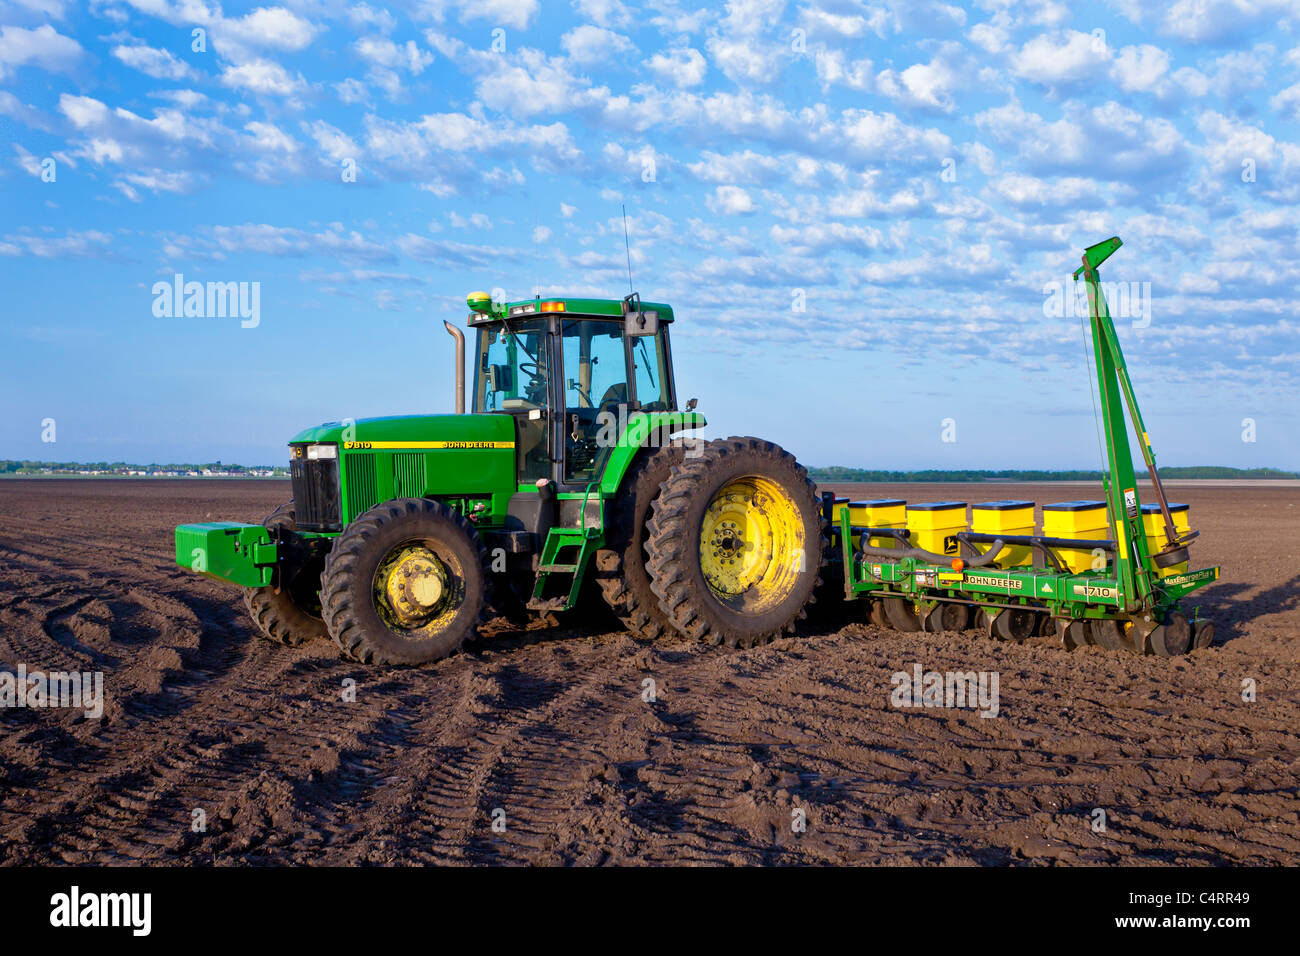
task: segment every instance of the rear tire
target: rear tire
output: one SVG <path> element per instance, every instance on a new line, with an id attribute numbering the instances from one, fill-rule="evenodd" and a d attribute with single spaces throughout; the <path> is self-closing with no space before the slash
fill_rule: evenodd
<path id="1" fill-rule="evenodd" d="M 322 585 L 323 616 L 333 640 L 347 656 L 366 663 L 416 665 L 443 659 L 458 650 L 474 635 L 485 614 L 491 573 L 488 552 L 471 524 L 448 506 L 427 499 L 400 498 L 375 506 L 353 521 L 337 539 L 326 561 Z"/>
<path id="2" fill-rule="evenodd" d="M 624 627 L 639 639 L 654 641 L 666 636 L 676 638 L 677 634 L 652 588 L 647 566 L 647 525 L 662 484 L 669 479 L 672 468 L 684 460 L 685 448 L 679 443 L 656 449 L 643 449 L 624 477 L 622 487 L 611 504 L 607 545 L 596 553 L 596 580 L 605 601 Z"/>
<path id="3" fill-rule="evenodd" d="M 750 648 L 792 631 L 805 614 L 819 579 L 824 543 L 819 500 L 805 469 L 789 454 L 773 443 L 749 437 L 735 437 L 706 443 L 699 455 L 674 466 L 652 508 L 647 547 L 649 576 L 663 612 L 682 635 L 700 642 Z"/>
<path id="4" fill-rule="evenodd" d="M 322 619 L 319 599 L 320 577 L 320 565 L 303 568 L 293 581 L 282 582 L 278 590 L 272 586 L 243 589 L 243 599 L 246 610 L 262 636 L 274 642 L 287 646 L 299 646 L 314 640 L 328 639 L 328 632 Z M 262 523 L 266 528 L 295 529 L 294 507 L 292 501 L 276 508 Z"/>

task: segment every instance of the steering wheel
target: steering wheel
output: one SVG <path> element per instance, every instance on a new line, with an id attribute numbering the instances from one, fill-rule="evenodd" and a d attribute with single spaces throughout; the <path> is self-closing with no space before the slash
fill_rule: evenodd
<path id="1" fill-rule="evenodd" d="M 627 387 L 625 383 L 617 383 L 609 387 L 604 394 L 599 407 L 602 409 L 612 406 L 616 407 L 627 402 Z"/>

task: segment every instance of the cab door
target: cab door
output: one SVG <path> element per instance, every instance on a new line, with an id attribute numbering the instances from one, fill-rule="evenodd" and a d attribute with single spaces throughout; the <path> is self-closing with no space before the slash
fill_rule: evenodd
<path id="1" fill-rule="evenodd" d="M 562 422 L 563 447 L 562 484 L 583 487 L 598 479 L 626 421 L 632 402 L 632 388 L 630 384 L 628 347 L 621 319 L 566 318 L 561 320 Z"/>
<path id="2" fill-rule="evenodd" d="M 476 376 L 475 412 L 508 412 L 515 420 L 517 479 L 522 484 L 534 484 L 538 479 L 552 479 L 554 458 L 553 422 L 554 390 L 550 372 L 552 365 L 550 323 L 546 318 L 512 324 L 513 335 L 500 326 L 479 329 L 478 368 Z"/>

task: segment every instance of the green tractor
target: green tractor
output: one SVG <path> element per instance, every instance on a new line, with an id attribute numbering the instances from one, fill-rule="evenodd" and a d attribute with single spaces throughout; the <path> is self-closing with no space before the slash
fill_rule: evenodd
<path id="1" fill-rule="evenodd" d="M 705 425 L 692 400 L 679 409 L 670 345 L 671 307 L 630 296 L 622 300 L 549 298 L 497 304 L 485 292 L 469 295 L 469 325 L 476 333 L 472 413 L 464 413 L 465 334 L 446 322 L 456 344 L 456 414 L 408 416 L 328 423 L 299 433 L 289 444 L 293 498 L 258 525 L 223 522 L 181 525 L 176 531 L 177 563 L 212 578 L 242 585 L 249 614 L 264 636 L 289 645 L 329 637 L 352 659 L 385 664 L 417 664 L 444 658 L 464 645 L 490 610 L 552 612 L 573 609 L 589 576 L 625 627 L 644 639 L 679 633 L 704 641 L 749 647 L 793 629 L 818 582 L 827 524 L 813 484 L 795 458 L 769 442 L 743 437 L 705 443 L 679 434 Z"/>
<path id="2" fill-rule="evenodd" d="M 1106 463 L 1103 500 L 1044 504 L 1043 533 L 1035 533 L 1034 502 L 988 502 L 971 509 L 990 523 L 968 528 L 966 502 L 849 502 L 818 494 L 803 467 L 773 443 L 749 437 L 704 442 L 679 435 L 705 425 L 692 400 L 679 409 L 670 348 L 671 307 L 630 296 L 622 300 L 550 298 L 496 305 L 484 292 L 467 298 L 476 339 L 473 413 L 464 412 L 464 333 L 447 323 L 456 343 L 457 414 L 336 422 L 303 431 L 290 442 L 293 499 L 258 525 L 225 522 L 183 525 L 176 530 L 177 563 L 210 577 L 244 586 L 249 613 L 265 636 L 291 645 L 327 635 L 352 659 L 419 665 L 460 649 L 490 610 L 552 612 L 572 609 L 589 579 L 631 633 L 650 640 L 666 635 L 747 648 L 791 631 L 812 603 L 823 576 L 874 623 L 906 631 L 983 630 L 1009 642 L 1054 632 L 1067 649 L 1091 643 L 1108 649 L 1175 657 L 1213 642 L 1213 624 L 1182 599 L 1219 579 L 1218 567 L 1190 570 L 1186 506 L 1168 502 L 1099 278 L 1099 266 L 1122 245 L 1115 237 L 1085 250 L 1074 279 L 1084 281 Z M 1148 472 L 1156 501 L 1142 504 L 1128 434 L 1130 426 Z"/>

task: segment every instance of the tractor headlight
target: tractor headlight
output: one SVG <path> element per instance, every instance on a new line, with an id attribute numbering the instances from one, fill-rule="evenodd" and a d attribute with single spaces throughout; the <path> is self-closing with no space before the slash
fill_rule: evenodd
<path id="1" fill-rule="evenodd" d="M 338 454 L 337 445 L 331 444 L 315 444 L 307 446 L 307 457 L 314 460 L 321 459 L 336 459 Z"/>

